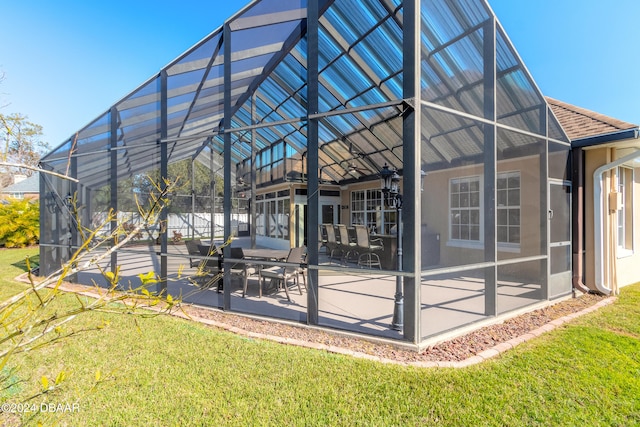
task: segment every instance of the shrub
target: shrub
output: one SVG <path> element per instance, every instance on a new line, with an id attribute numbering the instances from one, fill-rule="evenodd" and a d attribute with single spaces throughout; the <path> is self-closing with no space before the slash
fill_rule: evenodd
<path id="1" fill-rule="evenodd" d="M 0 204 L 0 245 L 9 248 L 20 248 L 38 243 L 39 239 L 39 203 L 36 201 L 13 199 L 9 199 L 6 204 Z"/>

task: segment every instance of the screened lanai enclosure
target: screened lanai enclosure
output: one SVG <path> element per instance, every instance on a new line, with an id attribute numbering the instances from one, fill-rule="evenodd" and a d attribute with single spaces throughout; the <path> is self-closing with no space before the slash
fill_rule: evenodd
<path id="1" fill-rule="evenodd" d="M 489 6 L 484 0 L 255 0 L 41 160 L 43 168 L 78 178 L 78 183 L 41 173 L 41 272 L 53 272 L 83 242 L 79 227 L 96 227 L 113 208 L 119 215 L 110 225 L 139 223 L 138 203 L 144 203 L 155 184 L 164 186 L 164 178 L 177 182 L 160 223 L 146 228 L 101 265 L 105 271 L 116 271 L 135 287 L 138 274 L 154 271 L 160 279 L 156 288 L 198 305 L 392 339 L 420 346 L 444 336 L 571 294 L 569 141 Z M 79 283 L 106 285 L 97 268 L 77 274 Z"/>

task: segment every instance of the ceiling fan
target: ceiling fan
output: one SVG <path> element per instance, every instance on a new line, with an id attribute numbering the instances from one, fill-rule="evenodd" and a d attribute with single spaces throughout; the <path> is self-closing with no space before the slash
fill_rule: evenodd
<path id="1" fill-rule="evenodd" d="M 371 173 L 369 169 L 365 167 L 360 167 L 358 163 L 362 164 L 362 163 L 366 164 L 370 163 L 367 159 L 367 153 L 361 151 L 357 145 L 347 139 L 347 137 L 343 137 L 341 142 L 345 145 L 352 157 L 351 159 L 342 161 L 341 164 L 347 163 L 346 172 L 343 176 L 344 179 L 358 179 Z M 360 160 L 357 163 L 353 160 Z"/>
<path id="2" fill-rule="evenodd" d="M 345 178 L 349 177 L 354 178 L 360 178 L 360 177 L 368 174 L 370 172 L 366 169 L 358 167 L 355 163 L 351 162 L 346 169 L 346 173 L 342 176 Z"/>

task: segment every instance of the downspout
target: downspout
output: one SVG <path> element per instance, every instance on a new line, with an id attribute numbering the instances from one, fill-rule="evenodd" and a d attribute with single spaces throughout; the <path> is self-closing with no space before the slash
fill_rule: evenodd
<path id="1" fill-rule="evenodd" d="M 604 236 L 602 190 L 603 184 L 603 174 L 608 171 L 633 160 L 640 158 L 640 150 L 637 151 L 612 162 L 599 167 L 594 173 L 593 177 L 594 181 L 594 231 L 595 285 L 597 290 L 603 294 L 608 295 L 612 293 L 612 289 L 604 281 L 604 258 L 602 253 Z"/>
<path id="2" fill-rule="evenodd" d="M 584 161 L 584 152 L 582 148 L 575 148 L 573 152 L 572 164 L 574 165 L 573 176 L 573 210 L 573 216 L 574 220 L 572 226 L 573 256 L 573 269 L 572 282 L 573 296 L 576 297 L 576 290 L 586 294 L 591 290 L 584 284 L 583 272 L 584 262 L 583 256 L 584 242 Z"/>

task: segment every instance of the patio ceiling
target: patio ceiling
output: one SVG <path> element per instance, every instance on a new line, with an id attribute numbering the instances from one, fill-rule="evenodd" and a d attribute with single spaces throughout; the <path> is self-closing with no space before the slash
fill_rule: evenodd
<path id="1" fill-rule="evenodd" d="M 71 153 L 78 158 L 78 179 L 92 189 L 108 184 L 114 128 L 119 180 L 157 168 L 160 160 L 162 79 L 166 76 L 166 142 L 171 162 L 193 157 L 196 153 L 223 153 L 224 61 L 231 62 L 232 147 L 232 162 L 239 170 L 250 168 L 252 142 L 261 158 L 274 157 L 276 148 L 285 143 L 289 171 L 304 175 L 306 150 L 307 81 L 306 0 L 255 0 L 228 20 L 230 40 L 226 41 L 221 27 L 176 59 L 43 159 L 44 164 L 63 171 Z M 344 114 L 320 116 L 319 174 L 322 181 L 339 183 L 376 175 L 385 163 L 402 170 L 402 69 L 402 2 L 398 0 L 320 0 L 319 36 L 319 115 L 340 111 Z M 482 118 L 484 106 L 483 27 L 493 14 L 484 0 L 434 0 L 422 3 L 422 32 L 423 51 L 421 86 L 423 100 L 437 109 L 423 108 L 423 158 L 427 168 L 475 157 L 482 152 L 482 124 L 461 116 L 438 112 L 437 106 Z M 506 126 L 567 141 L 544 100 L 498 24 L 496 55 L 498 122 Z M 231 58 L 224 58 L 224 42 L 231 42 Z"/>

